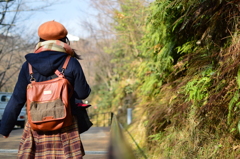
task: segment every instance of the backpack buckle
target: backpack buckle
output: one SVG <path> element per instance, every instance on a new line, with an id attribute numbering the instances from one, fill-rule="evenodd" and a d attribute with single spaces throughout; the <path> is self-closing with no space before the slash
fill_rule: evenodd
<path id="1" fill-rule="evenodd" d="M 31 73 L 30 75 L 31 79 L 30 77 L 30 82 L 35 81 L 35 79 Z"/>
<path id="2" fill-rule="evenodd" d="M 63 76 L 64 74 L 65 69 L 63 67 L 61 72 Z"/>

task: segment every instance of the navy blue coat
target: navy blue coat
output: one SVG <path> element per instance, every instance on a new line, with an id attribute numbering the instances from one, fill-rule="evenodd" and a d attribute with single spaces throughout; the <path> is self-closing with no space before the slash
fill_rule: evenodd
<path id="1" fill-rule="evenodd" d="M 19 74 L 18 80 L 16 84 L 11 98 L 8 103 L 6 107 L 1 121 L 0 128 L 0 134 L 5 135 L 3 136 L 8 136 L 14 127 L 18 117 L 22 109 L 26 102 L 26 90 L 27 86 L 30 82 L 30 77 L 28 67 L 28 63 L 32 64 L 33 70 L 33 75 L 37 82 L 49 80 L 54 73 L 57 68 L 60 72 L 62 70 L 61 68 L 68 54 L 62 52 L 50 51 L 46 51 L 39 53 L 30 53 L 25 56 L 27 61 L 23 64 Z M 88 97 L 91 91 L 91 90 L 85 78 L 85 76 L 78 60 L 72 57 L 71 58 L 67 68 L 64 73 L 65 76 L 69 81 L 72 85 L 74 89 L 74 95 L 71 100 L 71 104 L 73 110 L 74 108 L 74 98 L 79 99 L 84 99 Z M 74 113 L 74 109 L 72 112 Z"/>

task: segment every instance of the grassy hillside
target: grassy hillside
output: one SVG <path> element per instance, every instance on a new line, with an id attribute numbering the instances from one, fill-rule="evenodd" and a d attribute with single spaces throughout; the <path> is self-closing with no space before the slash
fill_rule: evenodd
<path id="1" fill-rule="evenodd" d="M 240 158 L 240 104 L 239 95 L 240 81 L 239 58 L 240 38 L 239 31 L 240 1 L 236 0 L 156 0 L 149 5 L 144 0 L 124 0 L 115 2 L 119 5 L 111 12 L 112 21 L 108 24 L 115 33 L 114 37 L 108 45 L 102 48 L 107 54 L 111 55 L 111 67 L 108 68 L 111 75 L 104 78 L 98 78 L 98 84 L 94 86 L 92 102 L 100 106 L 102 111 L 111 110 L 116 112 L 122 121 L 127 108 L 134 107 L 134 122 L 129 128 L 134 137 L 145 151 L 149 159 L 162 158 L 205 158 Z"/>

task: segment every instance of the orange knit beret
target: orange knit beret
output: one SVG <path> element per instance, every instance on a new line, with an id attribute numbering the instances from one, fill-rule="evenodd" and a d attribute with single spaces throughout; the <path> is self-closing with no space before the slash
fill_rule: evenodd
<path id="1" fill-rule="evenodd" d="M 61 39 L 67 36 L 68 32 L 64 26 L 60 23 L 55 21 L 49 21 L 47 22 L 46 22 L 41 25 L 40 26 L 38 30 L 38 34 L 41 39 L 48 40 L 56 40 Z"/>

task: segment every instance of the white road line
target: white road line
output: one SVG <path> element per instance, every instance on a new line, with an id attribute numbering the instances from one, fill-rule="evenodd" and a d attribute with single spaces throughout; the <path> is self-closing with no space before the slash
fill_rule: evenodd
<path id="1" fill-rule="evenodd" d="M 0 153 L 18 153 L 18 149 L 0 149 Z"/>
<path id="2" fill-rule="evenodd" d="M 0 149 L 0 153 L 18 153 L 18 149 Z M 85 151 L 85 154 L 107 154 L 107 151 Z"/>
<path id="3" fill-rule="evenodd" d="M 85 154 L 107 154 L 107 151 L 85 151 Z"/>

